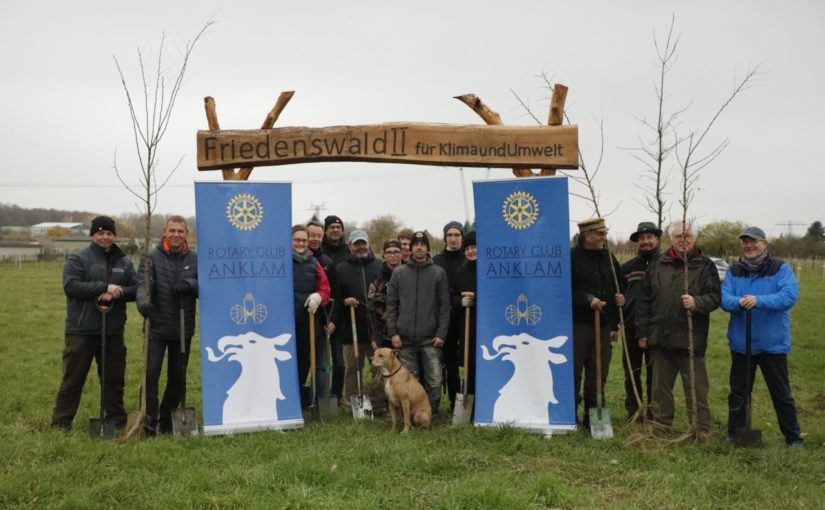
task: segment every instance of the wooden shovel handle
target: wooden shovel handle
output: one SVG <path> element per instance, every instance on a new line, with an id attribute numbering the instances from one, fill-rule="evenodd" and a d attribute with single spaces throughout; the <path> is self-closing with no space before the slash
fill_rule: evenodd
<path id="1" fill-rule="evenodd" d="M 353 345 L 353 349 L 354 355 L 357 360 L 359 356 L 358 346 L 358 342 L 356 326 L 356 322 L 355 307 L 350 305 L 350 313 L 352 328 Z"/>
<path id="2" fill-rule="evenodd" d="M 315 335 L 315 312 L 309 311 L 309 325 L 310 347 L 310 358 L 311 366 L 310 368 L 312 376 L 314 377 L 316 372 L 316 358 Z"/>
<path id="3" fill-rule="evenodd" d="M 594 312 L 595 340 L 596 371 L 596 381 L 597 397 L 601 397 L 602 392 L 601 371 L 602 371 L 601 364 L 601 317 L 600 310 L 596 309 Z"/>
<path id="4" fill-rule="evenodd" d="M 469 348 L 470 326 L 470 318 L 471 314 L 470 307 L 465 307 L 465 319 L 464 323 L 465 327 L 464 338 L 464 383 L 463 394 L 466 400 L 468 393 L 468 387 L 467 383 L 469 367 Z"/>

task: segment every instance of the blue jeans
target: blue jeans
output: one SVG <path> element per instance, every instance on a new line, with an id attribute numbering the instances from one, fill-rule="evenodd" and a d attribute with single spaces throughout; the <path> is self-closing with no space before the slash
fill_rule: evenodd
<path id="1" fill-rule="evenodd" d="M 149 338 L 146 378 L 146 424 L 154 429 L 158 428 L 161 433 L 172 433 L 171 411 L 180 405 L 184 397 L 186 389 L 186 376 L 192 337 L 184 338 L 184 348 L 182 353 L 180 338 Z M 164 358 L 168 350 L 167 369 L 167 384 L 159 406 L 158 402 L 159 380 Z"/>
<path id="2" fill-rule="evenodd" d="M 750 388 L 746 388 L 746 358 L 744 354 L 732 352 L 732 361 L 730 375 L 730 393 L 728 399 L 729 410 L 728 429 L 728 435 L 734 436 L 737 428 L 745 427 L 745 395 L 751 395 L 757 365 L 760 368 L 769 391 L 778 421 L 780 430 L 785 438 L 786 444 L 790 444 L 801 439 L 796 407 L 792 394 L 788 373 L 787 355 L 766 353 L 751 356 L 750 377 Z"/>
<path id="3" fill-rule="evenodd" d="M 404 367 L 416 377 L 422 384 L 428 396 L 433 415 L 438 415 L 440 406 L 442 379 L 442 348 L 433 346 L 432 338 L 418 342 L 405 342 L 400 351 L 399 357 Z"/>

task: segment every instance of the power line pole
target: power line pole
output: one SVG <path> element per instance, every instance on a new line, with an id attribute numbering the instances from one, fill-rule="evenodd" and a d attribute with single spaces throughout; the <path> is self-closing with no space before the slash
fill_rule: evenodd
<path id="1" fill-rule="evenodd" d="M 313 219 L 320 222 L 320 211 L 322 210 L 326 211 L 325 202 L 323 202 L 320 204 L 315 204 L 311 202 L 308 210 L 314 211 L 313 215 Z"/>
<path id="2" fill-rule="evenodd" d="M 781 222 L 776 223 L 777 226 L 783 226 L 787 228 L 787 233 L 789 237 L 793 237 L 793 226 L 805 226 L 806 224 L 801 222 L 790 220 L 786 220 Z"/>

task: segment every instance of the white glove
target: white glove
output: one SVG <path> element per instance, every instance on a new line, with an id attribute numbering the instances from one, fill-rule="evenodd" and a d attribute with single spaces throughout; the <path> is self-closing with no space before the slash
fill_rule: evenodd
<path id="1" fill-rule="evenodd" d="M 304 305 L 310 313 L 315 313 L 319 307 L 322 301 L 320 294 L 316 292 L 309 295 Z"/>
<path id="2" fill-rule="evenodd" d="M 464 295 L 461 299 L 461 305 L 466 308 L 473 307 L 475 304 L 475 299 L 474 295 Z"/>

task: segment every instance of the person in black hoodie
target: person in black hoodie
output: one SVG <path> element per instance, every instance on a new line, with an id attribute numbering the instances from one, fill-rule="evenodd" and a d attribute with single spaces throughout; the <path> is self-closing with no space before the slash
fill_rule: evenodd
<path id="1" fill-rule="evenodd" d="M 473 230 L 464 236 L 464 253 L 466 261 L 458 270 L 457 281 L 458 297 L 462 312 L 461 325 L 461 337 L 458 348 L 461 365 L 463 365 L 464 339 L 469 338 L 469 353 L 468 366 L 464 366 L 467 383 L 467 394 L 475 394 L 475 380 L 476 310 L 477 274 L 477 255 L 476 234 Z M 469 335 L 465 334 L 465 328 L 464 311 L 466 307 L 470 309 Z"/>
<path id="2" fill-rule="evenodd" d="M 443 350 L 447 391 L 450 402 L 450 410 L 454 407 L 456 394 L 460 389 L 459 370 L 460 360 L 464 356 L 459 354 L 459 345 L 462 333 L 464 312 L 462 307 L 457 285 L 457 277 L 459 269 L 466 261 L 463 248 L 463 231 L 461 223 L 452 220 L 443 227 L 445 246 L 443 251 L 433 257 L 433 262 L 444 269 L 447 275 L 450 297 L 451 312 L 450 319 L 450 325 Z"/>
<path id="3" fill-rule="evenodd" d="M 638 255 L 621 265 L 621 274 L 626 283 L 626 299 L 624 307 L 626 356 L 621 356 L 625 374 L 625 407 L 627 411 L 628 420 L 642 420 L 652 417 L 649 407 L 651 397 L 652 369 L 650 351 L 639 347 L 635 327 L 635 311 L 643 277 L 649 266 L 659 255 L 659 243 L 662 232 L 653 222 L 640 222 L 635 233 L 630 235 L 630 241 L 637 243 Z M 647 403 L 648 408 L 646 414 L 637 416 L 639 406 L 634 389 L 634 384 L 640 400 Z M 643 366 L 645 373 L 645 384 L 643 388 L 641 376 Z"/>
<path id="4" fill-rule="evenodd" d="M 310 250 L 323 269 L 327 276 L 331 290 L 330 299 L 327 306 L 323 307 L 319 318 L 324 324 L 323 334 L 316 335 L 316 356 L 317 366 L 315 376 L 317 380 L 317 398 L 327 397 L 329 393 L 331 366 L 332 360 L 328 359 L 326 337 L 330 336 L 330 343 L 335 331 L 337 321 L 341 307 L 340 287 L 334 261 L 322 252 L 322 247 L 324 232 L 324 225 L 313 218 L 306 224 L 308 235 L 308 245 Z"/>
<path id="5" fill-rule="evenodd" d="M 332 260 L 332 265 L 335 266 L 347 260 L 350 254 L 347 244 L 344 239 L 344 225 L 341 217 L 330 215 L 324 219 L 324 236 L 321 247 L 321 252 Z M 341 340 L 342 329 L 341 314 L 334 315 L 336 311 L 345 311 L 340 303 L 334 303 L 333 310 L 335 330 L 331 333 L 332 353 L 332 374 L 331 393 L 340 399 L 343 391 L 345 368 L 343 353 L 343 346 Z"/>
<path id="6" fill-rule="evenodd" d="M 596 406 L 596 390 L 595 341 L 601 341 L 601 382 L 603 387 L 606 381 L 611 358 L 611 339 L 615 339 L 619 320 L 618 306 L 624 305 L 623 282 L 619 280 L 620 289 L 616 289 L 613 277 L 613 270 L 616 275 L 620 274 L 620 269 L 617 259 L 606 249 L 607 229 L 603 218 L 595 218 L 578 223 L 579 233 L 577 245 L 571 249 L 571 267 L 574 345 L 574 385 L 576 393 L 576 407 L 582 401 L 581 390 L 582 375 L 584 372 L 584 418 L 581 424 L 584 430 L 589 429 L 589 419 L 588 410 Z M 600 338 L 596 340 L 595 321 L 595 310 L 601 314 L 601 325 Z"/>

